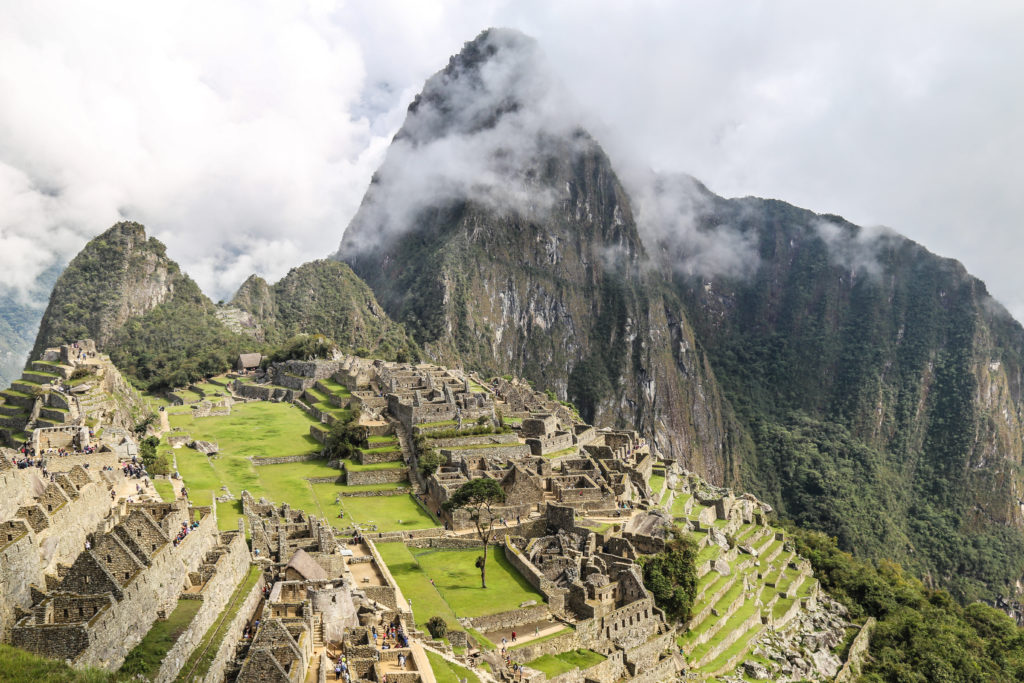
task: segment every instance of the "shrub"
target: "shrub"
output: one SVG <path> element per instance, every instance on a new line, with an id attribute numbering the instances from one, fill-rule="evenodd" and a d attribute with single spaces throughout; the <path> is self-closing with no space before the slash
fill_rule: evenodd
<path id="1" fill-rule="evenodd" d="M 433 616 L 426 622 L 426 626 L 431 635 L 435 639 L 442 639 L 448 634 L 448 625 L 442 617 L 438 616 Z"/>

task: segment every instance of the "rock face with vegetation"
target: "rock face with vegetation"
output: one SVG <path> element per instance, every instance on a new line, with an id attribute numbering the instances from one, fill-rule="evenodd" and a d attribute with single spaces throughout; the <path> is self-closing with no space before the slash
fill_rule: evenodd
<path id="1" fill-rule="evenodd" d="M 322 334 L 336 341 L 347 351 L 357 352 L 362 356 L 379 355 L 394 359 L 400 352 L 410 360 L 417 355 L 416 347 L 401 325 L 394 322 L 377 302 L 372 290 L 343 263 L 329 260 L 317 260 L 293 269 L 282 279 L 272 286 L 256 275 L 251 276 L 240 288 L 230 304 L 249 316 L 248 333 L 277 345 L 298 334 Z"/>
<path id="2" fill-rule="evenodd" d="M 745 453 L 742 480 L 775 505 L 783 516 L 837 536 L 842 547 L 873 556 L 897 559 L 964 598 L 987 594 L 986 586 L 1006 591 L 1024 570 L 1024 539 L 1021 534 L 1022 430 L 1021 380 L 1024 331 L 958 262 L 936 256 L 914 242 L 887 231 L 866 230 L 834 216 L 817 215 L 781 202 L 756 199 L 724 200 L 693 184 L 687 204 L 694 229 L 711 236 L 724 230 L 751 248 L 750 267 L 742 274 L 701 275 L 674 269 L 675 283 L 717 377 L 755 444 Z M 668 266 L 678 265 L 684 246 L 673 233 L 651 241 Z"/>
<path id="3" fill-rule="evenodd" d="M 627 194 L 598 143 L 575 123 L 562 117 L 571 105 L 562 101 L 562 90 L 545 69 L 533 41 L 515 32 L 491 30 L 478 37 L 427 83 L 415 102 L 343 239 L 337 256 L 368 282 L 387 313 L 405 325 L 429 356 L 440 362 L 459 363 L 492 374 L 514 373 L 577 403 L 584 418 L 606 424 L 634 424 L 655 438 L 660 448 L 717 481 L 734 476 L 727 446 L 736 432 L 678 300 L 660 275 L 644 272 L 646 257 Z M 531 105 L 542 100 L 543 113 Z"/>
<path id="4" fill-rule="evenodd" d="M 128 376 L 141 386 L 155 390 L 182 385 L 206 375 L 226 370 L 248 340 L 230 331 L 215 315 L 216 307 L 166 253 L 164 245 L 154 238 L 147 238 L 144 227 L 137 223 L 124 222 L 117 224 L 87 244 L 58 278 L 42 321 L 33 352 L 35 357 L 46 348 L 84 338 L 92 338 Z"/>

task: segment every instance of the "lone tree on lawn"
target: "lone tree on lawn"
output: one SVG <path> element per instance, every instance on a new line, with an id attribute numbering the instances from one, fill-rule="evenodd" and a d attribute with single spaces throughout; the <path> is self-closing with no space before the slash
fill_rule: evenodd
<path id="1" fill-rule="evenodd" d="M 483 548 L 483 556 L 478 559 L 477 565 L 480 569 L 482 588 L 486 588 L 486 561 L 488 545 L 494 532 L 494 521 L 493 506 L 505 501 L 505 495 L 504 491 L 496 480 L 488 478 L 477 478 L 469 481 L 461 486 L 444 505 L 445 510 L 467 509 L 471 511 L 471 517 L 476 525 L 479 536 L 484 543 Z"/>

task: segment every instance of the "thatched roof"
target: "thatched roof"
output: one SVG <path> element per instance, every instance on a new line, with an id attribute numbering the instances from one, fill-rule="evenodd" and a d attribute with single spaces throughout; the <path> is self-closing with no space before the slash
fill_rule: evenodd
<path id="1" fill-rule="evenodd" d="M 292 569 L 305 579 L 315 581 L 322 580 L 326 580 L 330 578 L 326 571 L 307 553 L 303 549 L 298 549 L 287 566 L 288 569 Z"/>
<path id="2" fill-rule="evenodd" d="M 255 368 L 259 366 L 262 360 L 262 355 L 259 353 L 244 353 L 239 355 L 239 365 L 243 368 Z"/>

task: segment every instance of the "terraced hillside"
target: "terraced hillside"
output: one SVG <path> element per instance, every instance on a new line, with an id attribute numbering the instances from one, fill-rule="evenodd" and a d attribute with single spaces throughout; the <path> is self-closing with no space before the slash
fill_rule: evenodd
<path id="1" fill-rule="evenodd" d="M 830 651 L 844 639 L 848 625 L 841 617 L 842 609 L 822 593 L 809 561 L 797 554 L 783 531 L 767 523 L 765 515 L 754 513 L 752 521 L 744 521 L 736 503 L 753 498 L 745 495 L 737 500 L 691 475 L 686 478 L 670 475 L 665 482 L 656 474 L 651 480 L 654 497 L 680 528 L 689 530 L 700 549 L 697 560 L 697 591 L 691 618 L 676 640 L 691 669 L 707 677 L 724 676 L 745 665 L 764 667 L 774 678 L 811 676 L 810 665 L 805 672 L 791 662 L 774 643 L 797 641 L 807 631 L 825 632 L 818 649 L 807 657 L 832 660 L 837 669 L 840 661 Z"/>

